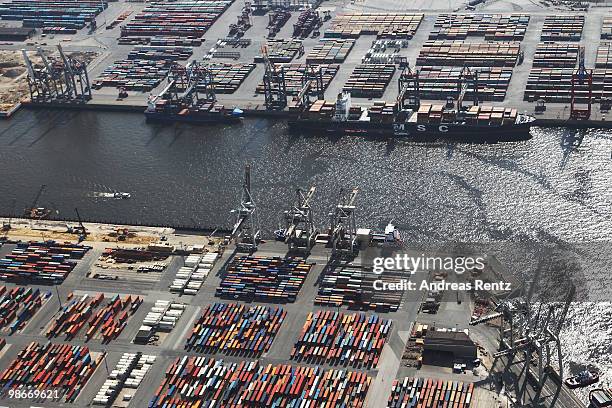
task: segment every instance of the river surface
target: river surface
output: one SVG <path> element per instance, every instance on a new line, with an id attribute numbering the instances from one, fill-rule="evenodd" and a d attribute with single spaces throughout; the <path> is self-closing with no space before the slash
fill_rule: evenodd
<path id="1" fill-rule="evenodd" d="M 281 214 L 293 197 L 296 188 L 317 185 L 316 201 L 313 206 L 318 224 L 325 226 L 340 189 L 359 187 L 357 225 L 381 229 L 391 220 L 402 230 L 405 241 L 426 247 L 447 247 L 455 242 L 469 242 L 496 247 L 496 255 L 518 273 L 534 266 L 526 260 L 537 246 L 552 246 L 564 255 L 563 267 L 579 287 L 578 301 L 572 306 L 563 336 L 568 368 L 572 371 L 590 363 L 606 372 L 603 382 L 612 382 L 612 308 L 609 303 L 587 301 L 611 300 L 612 251 L 608 242 L 612 232 L 612 132 L 594 130 L 535 129 L 530 141 L 492 145 L 432 144 L 376 140 L 359 137 L 307 137 L 288 134 L 285 123 L 251 119 L 235 127 L 198 127 L 187 125 L 150 125 L 138 114 L 48 111 L 22 111 L 9 121 L 0 121 L 0 214 L 19 212 L 31 204 L 41 184 L 47 185 L 36 205 L 57 208 L 60 218 L 73 218 L 76 206 L 84 219 L 117 223 L 215 228 L 231 226 L 230 210 L 238 204 L 245 163 L 251 165 L 253 190 L 262 228 L 268 235 L 281 222 Z M 115 192 L 129 192 L 132 199 L 120 200 L 107 196 Z"/>

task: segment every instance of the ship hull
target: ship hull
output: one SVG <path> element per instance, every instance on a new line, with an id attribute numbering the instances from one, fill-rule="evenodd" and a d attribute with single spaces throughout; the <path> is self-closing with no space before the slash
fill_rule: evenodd
<path id="1" fill-rule="evenodd" d="M 305 132 L 314 132 L 344 134 L 361 134 L 371 136 L 394 137 L 405 137 L 410 139 L 422 141 L 437 140 L 448 140 L 490 142 L 526 140 L 530 138 L 531 122 L 498 126 L 447 124 L 419 124 L 415 123 L 389 124 L 352 121 L 341 122 L 295 119 L 288 122 L 292 131 Z"/>
<path id="2" fill-rule="evenodd" d="M 169 123 L 182 122 L 180 123 L 203 124 L 235 124 L 241 122 L 241 117 L 226 115 L 216 115 L 205 113 L 193 113 L 184 115 L 169 113 L 145 112 L 145 117 L 148 122 Z"/>

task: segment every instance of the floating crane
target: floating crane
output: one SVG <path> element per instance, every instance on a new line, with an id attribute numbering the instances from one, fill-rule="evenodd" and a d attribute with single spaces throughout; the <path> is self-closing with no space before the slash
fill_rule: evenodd
<path id="1" fill-rule="evenodd" d="M 533 298 L 536 285 L 540 272 L 538 271 L 534 280 L 525 284 L 518 294 L 501 301 L 496 305 L 495 312 L 471 321 L 469 325 L 476 325 L 488 322 L 494 319 L 501 318 L 501 322 L 499 330 L 499 351 L 492 355 L 495 359 L 494 366 L 501 358 L 505 358 L 504 371 L 508 371 L 515 367 L 519 367 L 520 373 L 517 378 L 516 396 L 519 402 L 529 398 L 534 401 L 539 401 L 545 384 L 550 377 L 551 372 L 558 369 L 560 378 L 563 378 L 563 357 L 561 351 L 560 333 L 566 318 L 569 307 L 575 295 L 575 287 L 570 283 L 565 294 L 565 298 L 558 301 L 546 303 L 542 301 L 536 303 Z M 535 378 L 535 396 L 528 396 L 526 389 L 530 375 Z M 537 364 L 536 371 L 532 372 L 531 365 L 534 360 Z"/>
<path id="2" fill-rule="evenodd" d="M 30 207 L 24 210 L 24 217 L 34 219 L 42 219 L 46 218 L 51 214 L 51 210 L 43 207 L 36 207 L 42 194 L 46 188 L 46 184 L 42 184 L 39 189 Z"/>
<path id="3" fill-rule="evenodd" d="M 355 211 L 356 209 L 355 202 L 358 192 L 358 188 L 353 188 L 351 191 L 341 190 L 339 196 L 338 203 L 333 212 L 329 214 L 331 223 L 330 232 L 330 242 L 332 249 L 332 256 L 339 258 L 355 256 L 357 249 L 356 244 L 357 236 L 356 232 Z"/>
<path id="4" fill-rule="evenodd" d="M 294 204 L 291 209 L 284 212 L 285 222 L 286 220 L 285 241 L 288 245 L 290 251 L 300 251 L 308 254 L 315 243 L 318 232 L 314 224 L 312 211 L 310 203 L 315 192 L 316 188 L 313 186 L 306 192 L 301 189 L 296 189 L 296 196 Z"/>
<path id="5" fill-rule="evenodd" d="M 258 223 L 255 203 L 252 196 L 251 189 L 251 170 L 249 165 L 246 165 L 244 182 L 242 188 L 242 193 L 239 207 L 231 212 L 236 215 L 236 220 L 232 229 L 230 238 L 235 239 L 236 247 L 238 251 L 251 253 L 257 250 L 259 242 L 261 241 L 261 234 Z"/>
<path id="6" fill-rule="evenodd" d="M 587 120 L 591 117 L 592 105 L 593 74 L 592 70 L 587 70 L 585 66 L 585 49 L 582 45 L 579 50 L 579 67 L 577 71 L 572 74 L 571 84 L 570 119 L 579 120 Z M 582 88 L 582 91 L 586 91 L 586 107 L 578 108 L 578 100 L 583 98 L 577 93 L 580 91 L 578 87 Z"/>

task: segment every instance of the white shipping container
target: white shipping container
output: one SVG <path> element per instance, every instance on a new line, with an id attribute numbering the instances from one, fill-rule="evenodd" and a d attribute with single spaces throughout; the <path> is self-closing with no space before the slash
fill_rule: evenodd
<path id="1" fill-rule="evenodd" d="M 170 310 L 165 313 L 165 316 L 181 317 L 183 312 L 182 310 Z"/>

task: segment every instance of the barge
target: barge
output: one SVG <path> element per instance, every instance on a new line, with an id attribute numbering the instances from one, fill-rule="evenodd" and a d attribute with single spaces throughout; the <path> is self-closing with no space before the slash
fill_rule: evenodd
<path id="1" fill-rule="evenodd" d="M 168 100 L 161 100 L 154 104 L 150 104 L 144 112 L 147 122 L 160 122 L 167 123 L 180 122 L 198 124 L 233 124 L 241 122 L 243 111 L 237 108 L 227 109 L 223 105 L 215 104 L 206 104 L 194 107 L 186 107 L 170 105 Z"/>

